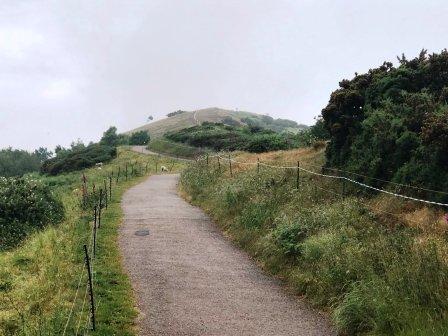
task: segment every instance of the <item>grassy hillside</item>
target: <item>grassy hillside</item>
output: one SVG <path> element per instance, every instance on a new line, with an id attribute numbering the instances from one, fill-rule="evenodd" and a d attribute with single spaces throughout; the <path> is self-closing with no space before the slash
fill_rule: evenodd
<path id="1" fill-rule="evenodd" d="M 84 269 L 83 244 L 90 245 L 91 239 L 93 214 L 91 209 L 83 210 L 80 206 L 81 171 L 48 177 L 33 176 L 50 187 L 63 204 L 66 212 L 65 220 L 59 224 L 48 225 L 43 229 L 32 234 L 18 247 L 0 253 L 0 335 L 16 336 L 35 335 L 61 335 L 66 327 L 66 335 L 82 335 L 88 327 L 89 307 L 84 299 L 86 291 L 86 273 Z M 97 310 L 97 330 L 93 335 L 135 335 L 134 320 L 136 314 L 131 287 L 127 275 L 123 272 L 117 241 L 118 228 L 122 220 L 122 212 L 120 204 L 122 194 L 130 187 L 141 181 L 148 175 L 154 172 L 155 162 L 172 167 L 173 160 L 137 154 L 128 150 L 119 149 L 118 157 L 99 169 L 85 169 L 89 191 L 96 185 L 97 191 L 103 184 L 104 180 L 114 171 L 113 189 L 112 198 L 102 216 L 101 228 L 97 232 L 97 255 L 92 261 L 94 288 Z M 129 168 L 129 177 L 126 182 L 124 175 L 126 163 Z M 120 183 L 116 183 L 117 170 L 121 168 Z M 173 167 L 173 171 L 178 171 L 182 165 L 176 163 Z M 131 166 L 138 167 L 135 171 Z"/>
<path id="2" fill-rule="evenodd" d="M 299 176 L 299 186 L 297 189 L 297 169 L 277 169 L 263 165 L 257 169 L 257 160 L 275 166 L 295 166 L 299 159 L 301 167 L 319 173 L 325 161 L 324 150 L 301 149 L 260 154 L 234 153 L 232 157 L 238 161 L 255 163 L 255 165 L 233 163 L 231 172 L 229 163 L 224 160 L 210 159 L 208 166 L 204 160 L 190 166 L 182 173 L 181 185 L 188 198 L 194 203 L 204 208 L 219 224 L 228 236 L 245 249 L 268 271 L 284 279 L 297 293 L 305 295 L 309 301 L 329 312 L 338 330 L 346 335 L 448 335 L 448 244 L 445 237 L 448 231 L 441 209 L 423 206 L 416 202 L 399 200 L 389 195 L 372 195 L 353 185 L 344 184 L 339 180 L 316 176 L 302 171 Z M 394 190 L 397 186 L 391 185 L 389 190 Z"/>
<path id="3" fill-rule="evenodd" d="M 147 130 L 153 139 L 162 137 L 165 133 L 177 131 L 182 129 L 200 124 L 203 122 L 221 122 L 238 125 L 247 124 L 247 118 L 258 122 L 268 128 L 268 125 L 263 120 L 266 116 L 254 113 L 248 112 L 227 110 L 218 108 L 208 108 L 195 111 L 178 114 L 171 117 L 156 121 L 145 125 L 130 131 L 127 134 L 142 130 Z M 306 128 L 304 125 L 299 125 L 296 128 L 285 125 L 282 129 L 281 126 L 276 126 L 276 131 L 286 129 L 293 132 Z M 241 120 L 246 118 L 246 122 Z"/>

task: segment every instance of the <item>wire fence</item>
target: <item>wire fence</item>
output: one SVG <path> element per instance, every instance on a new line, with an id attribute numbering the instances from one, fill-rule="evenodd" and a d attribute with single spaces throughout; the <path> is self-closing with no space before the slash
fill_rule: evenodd
<path id="1" fill-rule="evenodd" d="M 82 173 L 82 193 L 80 201 L 80 209 L 82 213 L 92 217 L 89 221 L 90 231 L 88 242 L 84 245 L 85 251 L 84 265 L 80 265 L 76 272 L 78 276 L 76 280 L 76 287 L 64 325 L 61 331 L 61 336 L 70 335 L 87 335 L 92 331 L 96 331 L 98 321 L 96 318 L 97 312 L 100 307 L 101 297 L 96 300 L 97 293 L 96 288 L 98 282 L 96 268 L 97 260 L 101 255 L 98 250 L 103 247 L 98 245 L 98 238 L 101 232 L 101 228 L 104 223 L 104 217 L 113 200 L 115 187 L 124 182 L 129 181 L 134 178 L 144 176 L 151 170 L 157 173 L 163 169 L 157 159 L 152 167 L 149 162 L 144 163 L 138 162 L 127 162 L 124 166 L 101 175 L 100 179 L 102 183 L 95 184 L 94 182 L 90 182 L 88 176 Z M 107 213 L 107 219 L 112 219 L 120 216 Z"/>
<path id="2" fill-rule="evenodd" d="M 232 162 L 236 164 L 258 166 L 256 165 L 267 167 L 274 169 L 290 170 L 301 171 L 316 176 L 343 181 L 358 185 L 363 188 L 373 190 L 377 192 L 387 194 L 395 197 L 413 201 L 430 205 L 435 205 L 448 208 L 448 204 L 405 195 L 369 185 L 344 176 L 320 173 L 312 170 L 301 167 L 299 163 L 295 166 L 272 165 L 260 161 L 256 162 L 247 162 L 235 160 L 230 157 L 226 157 L 219 154 L 215 154 L 207 158 L 217 157 L 223 161 Z M 381 180 L 382 182 L 420 190 L 440 193 L 444 194 L 448 194 L 447 192 L 407 185 L 395 183 L 391 181 Z M 364 175 L 360 175 L 365 177 L 372 178 Z M 341 172 L 346 172 L 342 170 L 338 170 Z"/>

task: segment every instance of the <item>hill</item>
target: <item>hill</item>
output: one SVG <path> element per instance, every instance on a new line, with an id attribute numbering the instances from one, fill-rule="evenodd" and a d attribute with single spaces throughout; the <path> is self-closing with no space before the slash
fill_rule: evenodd
<path id="1" fill-rule="evenodd" d="M 285 119 L 274 119 L 271 117 L 250 112 L 227 110 L 214 107 L 192 111 L 187 111 L 141 126 L 126 133 L 131 134 L 138 131 L 144 130 L 148 131 L 152 139 L 163 137 L 164 133 L 177 131 L 186 128 L 198 125 L 204 122 L 218 122 L 230 125 L 240 125 L 257 126 L 274 130 L 278 132 L 287 131 L 295 133 L 299 131 L 307 128 L 307 126 L 298 124 L 293 121 Z"/>

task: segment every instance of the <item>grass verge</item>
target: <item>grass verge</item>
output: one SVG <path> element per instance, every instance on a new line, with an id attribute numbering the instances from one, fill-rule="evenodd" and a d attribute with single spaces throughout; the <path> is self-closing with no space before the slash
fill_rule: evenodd
<path id="1" fill-rule="evenodd" d="M 296 188 L 296 170 L 275 170 L 262 165 L 259 170 L 246 165 L 232 164 L 232 177 L 226 164 L 208 163 L 201 161 L 192 165 L 181 174 L 181 186 L 193 203 L 205 209 L 234 241 L 256 258 L 265 269 L 285 280 L 297 293 L 304 294 L 314 305 L 330 312 L 335 326 L 342 335 L 446 335 L 448 319 L 448 246 L 446 229 L 431 220 L 422 220 L 418 226 L 410 226 L 406 216 L 387 215 L 371 207 L 380 197 L 366 196 L 353 190 L 349 195 L 341 196 L 342 184 L 301 173 L 299 188 Z M 318 166 L 322 159 L 322 153 L 309 150 L 298 150 L 292 158 L 289 151 L 266 154 L 263 158 L 275 160 L 272 164 L 278 164 L 280 159 L 293 161 L 281 164 L 291 166 L 299 159 L 304 167 Z M 424 209 L 407 202 L 402 203 L 390 198 L 384 202 L 397 211 L 407 210 L 408 214 L 430 212 L 435 222 L 441 213 L 436 209 Z M 241 153 L 237 159 L 256 162 L 257 157 Z"/>
<path id="2" fill-rule="evenodd" d="M 95 184 L 97 188 L 103 185 L 103 181 L 114 171 L 115 177 L 120 167 L 122 177 L 117 185 L 114 177 L 112 199 L 103 213 L 101 226 L 98 230 L 97 253 L 93 263 L 94 290 L 97 310 L 97 329 L 94 333 L 89 330 L 89 310 L 84 262 L 83 245 L 91 242 L 93 211 L 80 211 L 80 197 L 81 173 L 72 173 L 51 177 L 39 177 L 49 185 L 63 202 L 66 212 L 66 219 L 59 225 L 47 227 L 43 230 L 30 235 L 21 245 L 9 251 L 0 253 L 0 335 L 63 335 L 74 335 L 88 333 L 95 335 L 135 335 L 134 320 L 136 314 L 130 283 L 122 268 L 117 238 L 119 226 L 122 220 L 122 213 L 120 204 L 121 196 L 127 189 L 140 182 L 153 172 L 156 160 L 161 165 L 171 166 L 173 171 L 178 171 L 183 165 L 170 159 L 142 155 L 126 150 L 120 150 L 117 159 L 99 169 L 90 169 L 85 171 L 90 189 Z M 128 164 L 128 181 L 124 179 L 125 164 Z M 133 169 L 135 174 L 131 176 Z"/>

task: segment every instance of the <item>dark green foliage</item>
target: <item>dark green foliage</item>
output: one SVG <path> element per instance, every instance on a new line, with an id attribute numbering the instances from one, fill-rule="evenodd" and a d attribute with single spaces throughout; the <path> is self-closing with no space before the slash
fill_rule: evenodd
<path id="1" fill-rule="evenodd" d="M 272 117 L 265 115 L 261 116 L 246 117 L 241 119 L 241 121 L 250 127 L 252 126 L 257 127 L 268 129 L 278 132 L 286 131 L 289 128 L 295 129 L 300 128 L 307 128 L 303 125 L 298 125 L 295 121 L 284 119 L 273 119 Z"/>
<path id="2" fill-rule="evenodd" d="M 322 112 L 326 128 L 330 133 L 330 142 L 327 148 L 327 165 L 345 168 L 354 172 L 401 183 L 409 184 L 437 190 L 448 190 L 448 108 L 447 104 L 448 90 L 448 52 L 444 50 L 439 54 L 428 55 L 423 50 L 418 57 L 409 61 L 402 56 L 399 67 L 393 67 L 391 63 L 385 63 L 378 68 L 372 69 L 366 74 L 356 75 L 353 79 L 340 81 L 340 88 L 332 93 L 329 103 Z M 427 195 L 436 200 L 447 200 L 446 196 L 433 194 Z"/>
<path id="3" fill-rule="evenodd" d="M 51 157 L 52 153 L 45 148 L 42 147 L 32 153 L 22 150 L 14 150 L 11 148 L 0 150 L 0 176 L 10 177 L 13 176 L 21 176 L 27 173 L 39 171 L 42 162 L 46 160 Z"/>
<path id="4" fill-rule="evenodd" d="M 178 110 L 167 114 L 167 117 L 173 117 L 173 116 L 181 114 L 186 112 L 187 111 Z"/>
<path id="5" fill-rule="evenodd" d="M 140 131 L 132 133 L 129 139 L 129 145 L 146 145 L 149 143 L 150 139 L 150 137 L 147 131 L 141 130 L 143 131 Z"/>
<path id="6" fill-rule="evenodd" d="M 61 222 L 64 217 L 64 209 L 62 203 L 56 198 L 52 194 L 49 187 L 38 181 L 24 178 L 0 178 L 0 251 L 15 245 L 19 242 L 30 232 L 34 230 L 43 228 L 44 226 Z"/>
<path id="7" fill-rule="evenodd" d="M 113 126 L 112 125 L 109 129 L 104 132 L 102 137 L 100 141 L 100 144 L 108 146 L 117 146 L 119 143 L 119 137 L 117 134 L 117 128 Z"/>
<path id="8" fill-rule="evenodd" d="M 215 123 L 204 122 L 204 124 L 169 133 L 164 136 L 173 141 L 185 143 L 192 146 L 209 148 L 218 151 L 224 150 L 228 151 L 241 150 L 252 152 L 264 152 L 299 147 L 301 143 L 298 136 L 288 133 L 277 133 L 271 130 L 262 128 L 257 126 L 245 127 L 239 127 Z"/>
<path id="9" fill-rule="evenodd" d="M 41 169 L 42 173 L 52 175 L 56 175 L 62 173 L 85 169 L 93 166 L 97 163 L 103 163 L 111 161 L 112 159 L 116 157 L 116 147 L 99 144 L 92 144 L 84 148 L 71 150 L 69 148 L 59 152 L 56 157 L 44 162 Z"/>

